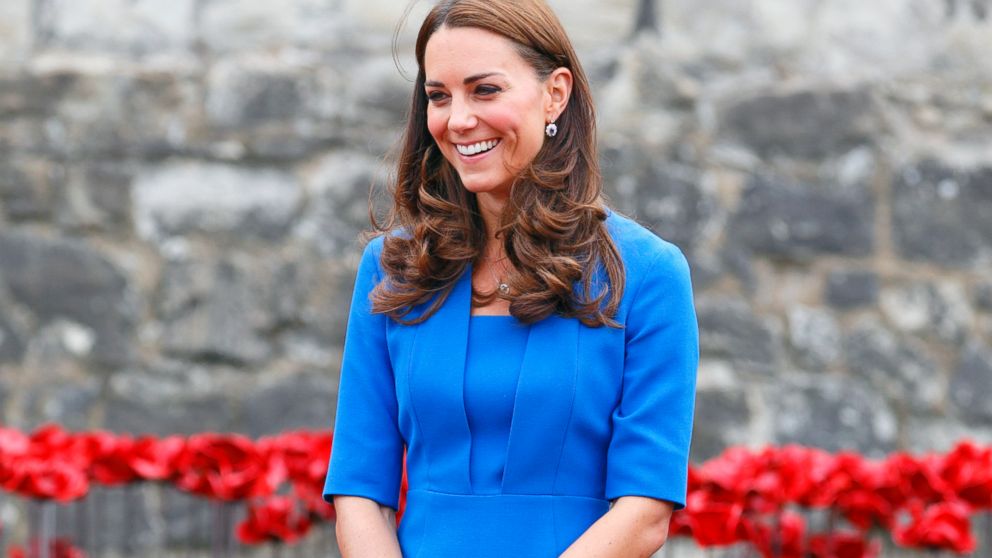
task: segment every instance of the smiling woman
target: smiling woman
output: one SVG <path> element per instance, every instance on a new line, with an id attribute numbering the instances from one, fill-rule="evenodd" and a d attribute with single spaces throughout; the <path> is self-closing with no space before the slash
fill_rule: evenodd
<path id="1" fill-rule="evenodd" d="M 442 0 L 433 8 L 420 29 L 415 52 L 419 69 L 399 163 L 390 219 L 372 225 L 378 234 L 366 247 L 357 275 L 342 363 L 333 450 L 323 495 L 336 507 L 338 541 L 345 558 L 368 556 L 447 557 L 648 557 L 664 543 L 671 512 L 684 506 L 699 346 L 688 265 L 679 249 L 608 207 L 603 198 L 596 152 L 595 121 L 588 82 L 561 24 L 542 0 Z M 398 528 L 394 520 L 405 454 L 408 484 L 405 514 Z"/>
<path id="2" fill-rule="evenodd" d="M 558 68 L 544 79 L 517 54 L 514 44 L 503 36 L 477 28 L 441 28 L 428 42 L 425 54 L 428 129 L 445 157 L 454 167 L 466 189 L 477 195 L 481 205 L 493 211 L 504 204 L 514 179 L 535 158 L 542 147 L 547 125 L 555 121 L 566 105 L 572 84 L 572 73 L 566 68 Z"/>

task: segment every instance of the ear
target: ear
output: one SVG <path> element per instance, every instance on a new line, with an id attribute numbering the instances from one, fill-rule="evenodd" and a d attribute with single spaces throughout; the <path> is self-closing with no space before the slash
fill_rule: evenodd
<path id="1" fill-rule="evenodd" d="M 565 109 L 569 100 L 573 83 L 573 76 L 570 70 L 564 67 L 559 67 L 551 73 L 545 82 L 545 112 L 546 122 L 552 122 L 556 120 Z"/>

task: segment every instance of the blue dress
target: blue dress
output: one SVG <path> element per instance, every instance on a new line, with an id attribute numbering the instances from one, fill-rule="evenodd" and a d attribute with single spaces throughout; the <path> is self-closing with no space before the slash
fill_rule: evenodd
<path id="1" fill-rule="evenodd" d="M 419 325 L 405 326 L 370 310 L 369 292 L 381 279 L 382 236 L 368 243 L 359 266 L 345 341 L 332 452 L 323 494 L 328 502 L 335 495 L 359 495 L 396 509 L 404 455 L 408 474 L 407 506 L 397 531 L 404 558 L 487 557 L 545 558 L 558 556 L 607 510 L 612 500 L 629 494 L 672 501 L 677 509 L 684 506 L 698 354 L 698 337 L 688 265 L 680 250 L 627 217 L 608 210 L 607 227 L 623 261 L 627 278 L 616 318 L 624 328 L 586 327 L 576 320 L 553 316 L 526 327 L 511 317 L 471 317 L 471 266 L 466 270 L 437 312 Z M 606 283 L 600 269 L 594 289 Z"/>

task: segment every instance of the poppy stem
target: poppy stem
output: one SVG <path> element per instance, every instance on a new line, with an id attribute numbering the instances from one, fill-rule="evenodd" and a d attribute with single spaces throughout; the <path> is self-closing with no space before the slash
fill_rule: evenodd
<path id="1" fill-rule="evenodd" d="M 55 528 L 55 513 L 54 503 L 50 501 L 46 501 L 41 504 L 41 525 L 40 548 L 40 558 L 51 558 L 51 549 L 53 541 Z"/>

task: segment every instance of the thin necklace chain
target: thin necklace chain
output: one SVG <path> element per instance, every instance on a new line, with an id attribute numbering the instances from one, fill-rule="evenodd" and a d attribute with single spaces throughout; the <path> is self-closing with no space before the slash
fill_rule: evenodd
<path id="1" fill-rule="evenodd" d="M 509 294 L 510 290 L 509 285 L 496 275 L 494 268 L 495 268 L 495 263 L 507 259 L 507 255 L 502 257 L 491 261 L 489 266 L 489 270 L 497 286 L 498 291 L 505 296 Z"/>

